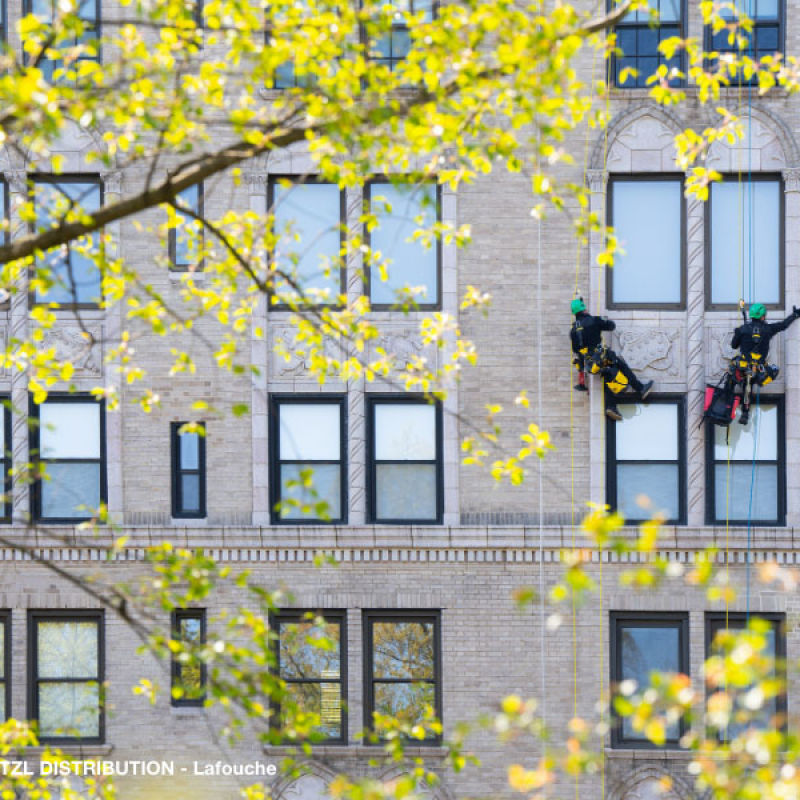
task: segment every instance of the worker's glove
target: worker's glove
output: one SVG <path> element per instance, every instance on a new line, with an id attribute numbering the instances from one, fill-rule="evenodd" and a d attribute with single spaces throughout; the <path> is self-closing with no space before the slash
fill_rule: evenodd
<path id="1" fill-rule="evenodd" d="M 800 310 L 797 306 L 793 306 L 793 313 L 795 317 L 796 318 L 800 318 Z"/>

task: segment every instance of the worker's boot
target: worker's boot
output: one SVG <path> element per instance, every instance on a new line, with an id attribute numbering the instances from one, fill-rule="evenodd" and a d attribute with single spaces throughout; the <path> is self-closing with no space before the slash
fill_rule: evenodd
<path id="1" fill-rule="evenodd" d="M 654 380 L 650 380 L 643 383 L 638 390 L 642 400 L 646 399 L 652 391 L 654 386 Z"/>
<path id="2" fill-rule="evenodd" d="M 586 377 L 584 371 L 578 371 L 578 382 L 573 388 L 577 391 L 588 392 L 588 388 L 586 385 Z"/>
<path id="3" fill-rule="evenodd" d="M 615 421 L 621 421 L 622 417 L 616 405 L 607 407 L 605 412 L 607 416 L 611 419 Z"/>
<path id="4" fill-rule="evenodd" d="M 750 411 L 749 405 L 748 407 L 743 406 L 740 415 L 739 420 L 739 424 L 743 425 L 747 425 L 749 423 Z"/>

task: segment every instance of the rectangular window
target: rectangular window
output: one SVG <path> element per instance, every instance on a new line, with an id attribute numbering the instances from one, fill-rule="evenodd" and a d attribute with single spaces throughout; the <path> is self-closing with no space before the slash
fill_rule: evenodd
<path id="1" fill-rule="evenodd" d="M 87 253 L 94 250 L 99 234 L 94 234 L 81 238 L 47 254 L 37 260 L 37 276 L 41 275 L 44 284 L 35 288 L 35 303 L 56 303 L 72 307 L 97 307 L 102 299 L 101 276 L 94 262 Z M 34 201 L 37 220 L 36 227 L 39 232 L 80 217 L 82 212 L 91 213 L 98 210 L 102 204 L 102 187 L 99 179 L 95 177 L 61 177 L 49 179 L 39 178 L 34 179 Z M 39 272 L 46 269 L 48 274 Z"/>
<path id="2" fill-rule="evenodd" d="M 29 662 L 32 673 L 30 684 L 30 717 L 38 723 L 39 740 L 43 743 L 102 743 L 104 735 L 104 712 L 101 698 L 104 668 L 104 620 L 103 611 L 30 611 L 29 616 Z"/>
<path id="3" fill-rule="evenodd" d="M 751 57 L 755 62 L 766 56 L 772 56 L 783 50 L 785 37 L 784 30 L 784 5 L 782 0 L 730 0 L 719 8 L 719 15 L 727 20 L 736 21 L 741 14 L 751 19 L 753 23 L 752 33 L 738 27 L 734 40 L 729 42 L 729 31 L 724 29 L 715 35 L 709 26 L 705 28 L 705 49 L 707 53 L 716 52 L 721 54 L 733 53 Z M 737 79 L 732 79 L 734 83 L 749 83 L 748 78 L 741 76 Z M 744 38 L 743 48 L 739 50 L 738 38 Z M 709 58 L 711 69 L 715 68 L 714 59 Z"/>
<path id="4" fill-rule="evenodd" d="M 337 185 L 308 179 L 301 181 L 271 176 L 268 185 L 268 204 L 274 216 L 274 228 L 278 243 L 272 255 L 274 268 L 281 273 L 274 277 L 272 305 L 288 304 L 300 302 L 304 304 L 337 304 L 345 283 L 344 261 L 341 253 L 345 239 L 344 231 L 345 215 L 344 194 Z"/>
<path id="5" fill-rule="evenodd" d="M 784 280 L 783 252 L 784 230 L 784 192 L 781 177 L 760 175 L 738 181 L 735 176 L 726 176 L 723 182 L 712 183 L 706 212 L 707 270 L 707 303 L 710 308 L 738 308 L 739 299 L 758 301 L 770 307 L 783 308 Z"/>
<path id="6" fill-rule="evenodd" d="M 614 55 L 611 64 L 615 86 L 623 88 L 649 88 L 648 79 L 655 74 L 660 66 L 665 65 L 668 71 L 674 68 L 683 72 L 683 61 L 681 54 L 669 59 L 658 49 L 661 42 L 672 37 L 683 37 L 684 0 L 649 0 L 649 7 L 628 12 L 615 27 L 617 48 L 619 52 Z M 669 81 L 671 86 L 683 85 L 686 79 L 674 78 Z M 637 75 L 627 75 L 624 83 L 622 74 L 625 69 L 636 69 Z"/>
<path id="7" fill-rule="evenodd" d="M 0 721 L 6 721 L 11 716 L 11 611 L 1 611 L 0 617 Z"/>
<path id="8" fill-rule="evenodd" d="M 10 523 L 12 519 L 12 493 L 13 483 L 11 471 L 13 463 L 12 454 L 12 443 L 10 397 L 0 396 L 0 403 L 2 403 L 2 418 L 0 422 L 0 450 L 2 461 L 3 478 L 1 483 L 3 496 L 0 506 L 0 523 Z"/>
<path id="9" fill-rule="evenodd" d="M 85 397 L 75 396 L 67 397 L 51 396 L 41 405 L 31 404 L 31 416 L 35 421 L 32 433 L 32 447 L 34 458 L 38 457 L 45 475 L 36 481 L 33 494 L 35 519 L 42 521 L 71 523 L 92 518 L 101 504 L 106 502 L 105 415 L 103 403 Z"/>
<path id="10" fill-rule="evenodd" d="M 426 709 L 431 708 L 437 720 L 442 720 L 441 683 L 441 612 L 387 611 L 364 611 L 364 726 L 369 729 L 374 727 L 374 713 L 390 716 L 410 725 L 421 723 L 426 718 Z M 428 733 L 425 743 L 436 743 L 441 738 Z"/>
<path id="11" fill-rule="evenodd" d="M 180 654 L 172 663 L 172 680 L 173 692 L 171 697 L 173 706 L 198 706 L 204 704 L 206 687 L 206 667 L 199 659 L 199 650 L 206 641 L 206 613 L 204 609 L 181 609 L 172 612 L 172 638 L 182 644 L 189 652 Z"/>
<path id="12" fill-rule="evenodd" d="M 378 255 L 379 261 L 370 265 L 367 272 L 370 299 L 373 309 L 386 309 L 399 305 L 411 305 L 411 301 L 420 308 L 427 309 L 437 308 L 440 302 L 441 241 L 437 238 L 431 247 L 425 247 L 422 242 L 413 240 L 415 231 L 429 228 L 441 220 L 439 188 L 434 184 L 410 185 L 397 185 L 381 181 L 373 181 L 365 186 L 365 200 L 367 213 L 373 213 L 378 225 L 366 234 L 374 259 Z"/>
<path id="13" fill-rule="evenodd" d="M 389 30 L 385 29 L 375 38 L 370 42 L 369 53 L 370 59 L 386 67 L 393 73 L 409 54 L 412 44 L 411 36 L 406 14 L 410 14 L 421 19 L 422 24 L 431 22 L 436 16 L 437 0 L 387 0 L 381 7 L 391 6 L 392 14 Z"/>
<path id="14" fill-rule="evenodd" d="M 611 612 L 610 620 L 611 688 L 614 693 L 623 681 L 635 681 L 637 694 L 644 692 L 651 683 L 651 676 L 654 672 L 689 675 L 689 615 L 684 613 L 634 612 Z M 630 717 L 620 718 L 615 715 L 615 723 L 612 729 L 612 746 L 619 748 L 639 748 L 656 747 L 643 732 L 634 730 Z M 677 747 L 686 725 L 682 720 L 667 727 L 665 747 Z"/>
<path id="15" fill-rule="evenodd" d="M 172 269 L 178 271 L 187 271 L 202 267 L 202 259 L 198 258 L 198 252 L 203 246 L 203 228 L 200 222 L 176 210 L 176 225 L 169 230 L 169 252 Z M 182 206 L 199 215 L 203 216 L 203 183 L 191 186 L 179 193 L 176 199 L 178 206 Z"/>
<path id="16" fill-rule="evenodd" d="M 370 517 L 372 522 L 388 523 L 423 522 L 440 523 L 442 518 L 442 482 L 441 407 L 416 398 L 389 396 L 368 396 Z"/>
<path id="17" fill-rule="evenodd" d="M 733 718 L 727 729 L 720 731 L 720 739 L 729 740 L 742 734 L 748 728 L 772 729 L 785 730 L 786 726 L 787 698 L 784 691 L 775 697 L 765 699 L 764 704 L 759 712 L 746 711 L 742 701 L 750 687 L 742 687 L 737 689 L 730 687 L 728 691 L 733 695 L 734 707 Z M 751 612 L 749 616 L 750 620 L 756 619 L 765 621 L 768 625 L 766 636 L 766 648 L 760 653 L 773 661 L 772 677 L 779 677 L 785 686 L 786 632 L 786 622 L 785 615 L 780 613 Z M 726 650 L 720 638 L 727 631 L 735 632 L 749 629 L 748 614 L 739 612 L 722 612 L 706 612 L 706 658 L 723 654 Z"/>
<path id="18" fill-rule="evenodd" d="M 172 517 L 177 518 L 204 518 L 206 514 L 206 450 L 205 423 L 197 423 L 195 430 L 185 429 L 189 423 L 172 423 Z"/>
<path id="19" fill-rule="evenodd" d="M 346 612 L 326 609 L 317 613 L 298 610 L 284 610 L 271 617 L 271 626 L 275 634 L 276 668 L 278 675 L 285 683 L 285 697 L 300 711 L 314 716 L 314 733 L 322 737 L 328 742 L 345 744 L 347 740 L 345 711 L 347 681 L 346 664 Z M 276 723 L 283 724 L 285 720 L 280 703 L 275 703 L 273 707 Z"/>
<path id="20" fill-rule="evenodd" d="M 736 419 L 728 429 L 709 425 L 707 462 L 712 473 L 708 476 L 708 524 L 729 523 L 741 524 L 785 525 L 785 477 L 784 422 L 782 402 L 773 396 L 763 396 L 757 401 L 753 396 L 749 423 L 743 427 Z"/>
<path id="21" fill-rule="evenodd" d="M 661 514 L 672 524 L 684 524 L 686 515 L 685 469 L 685 404 L 683 399 L 653 398 L 647 403 L 620 403 L 618 407 L 623 419 L 616 423 L 609 421 L 607 427 L 608 503 L 631 523 L 651 519 L 654 514 Z"/>
<path id="22" fill-rule="evenodd" d="M 636 307 L 651 307 L 678 309 L 685 307 L 685 208 L 683 194 L 683 178 L 674 176 L 654 175 L 645 177 L 612 176 L 608 186 L 609 225 L 613 226 L 622 251 L 615 255 L 613 269 L 607 270 L 610 308 Z"/>
<path id="23" fill-rule="evenodd" d="M 287 397 L 273 396 L 271 405 L 272 477 L 271 483 L 272 495 L 273 522 L 288 521 L 341 522 L 346 520 L 346 478 L 344 474 L 346 433 L 345 429 L 344 398 L 340 396 L 294 396 Z"/>

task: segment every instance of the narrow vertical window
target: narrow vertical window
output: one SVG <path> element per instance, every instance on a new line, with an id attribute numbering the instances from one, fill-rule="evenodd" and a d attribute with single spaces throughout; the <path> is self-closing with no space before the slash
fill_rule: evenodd
<path id="1" fill-rule="evenodd" d="M 439 406 L 415 399 L 387 397 L 370 397 L 368 401 L 370 432 L 370 513 L 372 522 L 441 522 L 442 510 L 441 410 Z"/>
<path id="2" fill-rule="evenodd" d="M 204 212 L 203 205 L 203 183 L 192 186 L 180 192 L 176 199 L 179 208 L 175 210 L 175 225 L 169 229 L 169 248 L 171 264 L 171 268 L 176 271 L 187 271 L 202 268 L 202 260 L 198 255 L 203 246 L 203 231 L 201 223 L 189 215 L 181 213 L 180 208 L 188 209 L 198 215 L 202 216 Z"/>
<path id="3" fill-rule="evenodd" d="M 273 520 L 341 522 L 346 518 L 346 481 L 343 474 L 345 440 L 344 401 L 340 396 L 323 396 L 312 397 L 272 397 L 272 492 Z"/>
<path id="4" fill-rule="evenodd" d="M 72 611 L 67 612 L 37 611 L 29 613 L 29 644 L 32 673 L 30 682 L 31 718 L 38 723 L 39 740 L 43 743 L 79 742 L 102 742 L 104 734 L 104 719 L 102 698 L 103 666 L 103 611 L 86 612 Z"/>
<path id="5" fill-rule="evenodd" d="M 13 484 L 11 471 L 13 462 L 12 455 L 12 434 L 11 421 L 10 398 L 0 396 L 0 402 L 2 406 L 2 416 L 0 420 L 0 451 L 2 455 L 2 462 L 3 478 L 0 484 L 2 486 L 3 498 L 0 504 L 0 523 L 12 521 L 12 492 Z"/>
<path id="6" fill-rule="evenodd" d="M 11 715 L 11 611 L 1 611 L 0 616 L 0 721 L 6 721 Z"/>
<path id="7" fill-rule="evenodd" d="M 92 518 L 106 498 L 105 423 L 104 404 L 89 398 L 52 396 L 39 406 L 32 404 L 31 415 L 36 422 L 32 434 L 32 451 L 38 456 L 44 474 L 36 482 L 33 493 L 35 518 L 41 521 L 73 522 Z"/>
<path id="8" fill-rule="evenodd" d="M 392 717 L 410 725 L 421 724 L 430 710 L 441 722 L 441 673 L 440 612 L 396 612 L 364 611 L 365 663 L 365 678 L 364 723 L 367 728 L 374 728 L 374 714 Z M 440 737 L 428 732 L 426 742 L 436 742 Z"/>
<path id="9" fill-rule="evenodd" d="M 193 424 L 178 422 L 172 424 L 172 455 L 173 465 L 172 488 L 173 501 L 172 516 L 176 518 L 202 518 L 206 516 L 206 428 L 203 422 Z"/>
<path id="10" fill-rule="evenodd" d="M 206 689 L 206 668 L 200 657 L 199 651 L 206 640 L 206 612 L 202 609 L 182 609 L 172 612 L 172 638 L 184 647 L 185 651 L 172 660 L 172 706 L 198 706 L 204 704 Z"/>

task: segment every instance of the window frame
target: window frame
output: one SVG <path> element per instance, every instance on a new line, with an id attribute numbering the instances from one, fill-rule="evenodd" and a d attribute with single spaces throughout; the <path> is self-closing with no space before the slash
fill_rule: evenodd
<path id="1" fill-rule="evenodd" d="M 438 401 L 430 403 L 420 394 L 391 393 L 387 394 L 366 394 L 366 436 L 367 494 L 367 523 L 375 525 L 439 525 L 443 523 L 444 507 L 443 421 L 442 404 Z M 376 467 L 378 463 L 389 463 L 430 464 L 430 461 L 407 460 L 402 462 L 390 461 L 378 462 L 375 457 L 375 409 L 377 405 L 398 404 L 432 405 L 435 412 L 435 436 L 436 456 L 435 465 L 436 487 L 436 517 L 431 519 L 377 519 L 377 471 Z"/>
<path id="2" fill-rule="evenodd" d="M 363 609 L 362 614 L 363 670 L 363 726 L 365 731 L 372 731 L 375 690 L 375 684 L 383 682 L 414 684 L 423 682 L 433 683 L 436 719 L 443 725 L 443 670 L 442 647 L 442 609 Z M 433 678 L 420 681 L 405 679 L 374 679 L 373 622 L 429 622 L 433 624 L 434 650 Z M 441 734 L 434 737 L 412 742 L 417 747 L 438 747 L 444 739 Z M 370 745 L 374 744 L 365 738 L 364 743 Z M 379 744 L 386 740 L 378 740 Z"/>
<path id="3" fill-rule="evenodd" d="M 786 210 L 785 183 L 781 173 L 769 172 L 753 172 L 749 175 L 727 172 L 722 174 L 722 183 L 732 182 L 746 184 L 751 180 L 755 182 L 777 182 L 779 194 L 779 240 L 778 263 L 779 299 L 777 303 L 763 303 L 768 310 L 784 310 L 786 291 Z M 704 260 L 705 311 L 739 311 L 739 306 L 735 303 L 714 303 L 712 297 L 713 231 L 712 225 L 713 183 L 705 204 L 704 225 L 705 249 Z"/>
<path id="4" fill-rule="evenodd" d="M 29 418 L 37 420 L 31 429 L 29 443 L 33 463 L 49 464 L 62 462 L 73 463 L 100 463 L 100 503 L 106 505 L 108 501 L 106 404 L 104 399 L 97 400 L 88 394 L 76 394 L 50 393 L 44 403 L 76 403 L 87 404 L 92 401 L 100 406 L 100 459 L 43 459 L 40 455 L 41 447 L 40 404 L 34 403 L 33 397 L 29 395 Z M 91 516 L 75 517 L 45 517 L 41 515 L 42 505 L 41 477 L 32 482 L 30 495 L 32 516 L 35 521 L 56 524 L 76 525 L 91 519 Z"/>
<path id="5" fill-rule="evenodd" d="M 196 423 L 203 428 L 204 435 L 198 435 L 198 468 L 194 470 L 183 469 L 180 464 L 182 444 L 180 430 L 187 422 L 172 422 L 170 428 L 171 452 L 171 483 L 172 519 L 203 519 L 207 517 L 207 461 L 206 440 L 208 433 L 205 421 Z M 183 500 L 181 478 L 183 474 L 195 474 L 199 475 L 199 508 L 198 512 L 182 510 Z"/>
<path id="6" fill-rule="evenodd" d="M 0 44 L 4 47 L 8 47 L 8 9 L 6 0 L 0 0 L 0 7 L 2 14 L 3 23 L 0 26 Z"/>
<path id="7" fill-rule="evenodd" d="M 105 184 L 100 173 L 66 173 L 57 175 L 52 173 L 30 173 L 27 178 L 28 184 L 28 200 L 32 203 L 34 212 L 34 220 L 29 227 L 30 234 L 36 233 L 37 217 L 37 207 L 35 199 L 36 184 L 48 184 L 52 185 L 67 184 L 76 184 L 95 185 L 99 187 L 100 201 L 100 209 L 105 205 Z M 56 311 L 83 310 L 102 310 L 105 301 L 102 285 L 102 274 L 99 274 L 98 287 L 101 303 L 71 302 L 60 302 L 52 300 L 37 300 L 35 290 L 29 290 L 29 306 L 34 307 L 49 307 L 54 303 L 59 303 Z M 29 276 L 35 276 L 36 262 L 30 267 Z M 100 228 L 96 233 L 102 237 L 104 228 Z M 71 248 L 68 248 L 68 254 L 71 254 Z"/>
<path id="8" fill-rule="evenodd" d="M 13 479 L 11 473 L 13 465 L 13 453 L 11 407 L 11 399 L 9 394 L 0 394 L 0 403 L 2 407 L 4 440 L 5 444 L 0 462 L 4 471 L 3 485 L 6 499 L 4 503 L 0 503 L 0 524 L 11 524 L 13 519 Z"/>
<path id="9" fill-rule="evenodd" d="M 677 406 L 678 416 L 677 424 L 678 450 L 678 501 L 679 515 L 677 519 L 666 520 L 665 524 L 674 525 L 687 525 L 687 491 L 687 402 L 686 395 L 678 394 L 660 394 L 648 397 L 646 401 L 629 401 L 620 395 L 619 405 L 645 405 L 656 404 Z M 606 418 L 606 501 L 611 508 L 616 510 L 618 506 L 617 469 L 619 462 L 616 457 L 616 425 L 622 424 Z M 672 465 L 677 462 L 660 460 L 622 460 L 622 464 L 655 464 Z M 640 518 L 626 518 L 626 524 L 636 524 L 647 521 L 650 517 L 644 516 Z"/>
<path id="10" fill-rule="evenodd" d="M 99 716 L 98 737 L 39 736 L 39 742 L 43 744 L 103 744 L 105 740 L 105 717 L 106 705 L 104 701 L 105 667 L 105 609 L 29 609 L 28 614 L 28 718 L 39 724 L 39 685 L 41 681 L 38 672 L 38 625 L 39 621 L 50 622 L 80 622 L 94 621 L 97 627 L 98 643 L 98 678 L 82 679 L 70 678 L 48 681 L 58 683 L 86 683 L 91 680 L 96 680 L 98 685 L 98 710 Z"/>
<path id="11" fill-rule="evenodd" d="M 442 309 L 442 301 L 443 245 L 441 236 L 437 236 L 435 245 L 437 290 L 435 301 L 431 303 L 419 303 L 408 311 L 438 311 Z M 396 304 L 373 303 L 371 298 L 372 266 L 366 263 L 363 267 L 363 292 L 369 301 L 371 311 L 391 311 L 406 313 L 404 308 L 399 308 Z M 372 177 L 364 183 L 362 201 L 363 214 L 370 214 L 372 205 L 372 192 L 373 186 L 390 184 L 395 185 L 388 177 Z M 440 183 L 426 180 L 426 185 L 435 185 L 436 193 L 436 223 L 442 223 L 442 187 Z M 372 234 L 364 225 L 363 234 L 363 241 L 370 249 L 372 245 Z M 412 186 L 420 186 L 424 184 L 406 184 Z"/>
<path id="12" fill-rule="evenodd" d="M 270 517 L 272 525 L 305 525 L 326 526 L 346 524 L 348 520 L 349 476 L 348 451 L 348 395 L 336 393 L 319 393 L 315 394 L 301 393 L 270 393 L 269 398 L 269 471 Z M 340 412 L 340 458 L 339 462 L 325 461 L 314 461 L 313 464 L 338 464 L 340 468 L 340 517 L 327 520 L 315 518 L 284 518 L 274 508 L 281 499 L 282 492 L 281 477 L 281 468 L 282 464 L 309 463 L 308 461 L 280 460 L 280 405 L 309 405 L 307 404 L 338 405 Z"/>
<path id="13" fill-rule="evenodd" d="M 609 175 L 606 191 L 606 219 L 608 227 L 614 225 L 613 211 L 614 191 L 614 183 L 671 182 L 679 181 L 680 185 L 680 300 L 676 303 L 618 302 L 614 300 L 613 288 L 614 280 L 614 269 L 605 268 L 607 308 L 611 310 L 652 310 L 683 311 L 687 308 L 687 206 L 685 194 L 685 174 L 666 172 L 637 172 L 635 173 L 614 173 Z"/>
<path id="14" fill-rule="evenodd" d="M 170 263 L 170 273 L 195 273 L 203 271 L 204 263 L 202 259 L 194 264 L 177 264 L 177 257 L 178 229 L 174 226 L 170 226 L 168 232 L 168 255 Z M 203 217 L 205 213 L 205 198 L 204 181 L 200 180 L 196 185 L 198 190 L 198 204 L 196 213 Z M 205 235 L 205 231 L 202 225 L 200 227 L 199 239 L 204 245 Z M 178 201 L 177 195 L 175 199 L 176 205 Z M 190 217 L 189 222 L 195 222 Z M 201 4 L 202 0 L 198 0 Z"/>
<path id="15" fill-rule="evenodd" d="M 614 687 L 622 681 L 622 669 L 624 665 L 622 657 L 622 637 L 619 629 L 626 624 L 632 627 L 665 628 L 679 627 L 679 642 L 678 658 L 681 674 L 691 677 L 690 642 L 689 631 L 690 617 L 688 612 L 658 611 L 609 611 L 609 650 L 610 686 Z M 662 751 L 667 750 L 680 749 L 680 739 L 688 730 L 686 717 L 682 716 L 678 723 L 679 727 L 677 740 L 667 740 L 662 747 L 648 740 L 627 739 L 623 736 L 622 719 L 610 703 L 612 723 L 610 729 L 612 749 L 634 749 Z"/>
<path id="16" fill-rule="evenodd" d="M 277 678 L 287 683 L 338 683 L 340 690 L 340 737 L 325 737 L 319 740 L 320 745 L 348 745 L 348 666 L 347 609 L 282 608 L 269 614 L 269 630 L 274 633 L 273 652 L 275 659 L 274 671 Z M 306 622 L 305 616 L 310 613 L 322 618 L 327 622 L 339 624 L 339 679 L 288 679 L 281 677 L 280 654 L 280 623 L 295 624 Z M 273 697 L 270 702 L 274 730 L 280 723 L 281 704 Z"/>
<path id="17" fill-rule="evenodd" d="M 3 645 L 4 649 L 3 662 L 4 677 L 2 679 L 5 704 L 5 715 L 0 721 L 5 721 L 12 717 L 11 711 L 12 695 L 12 648 L 13 644 L 12 633 L 12 613 L 10 609 L 0 610 L 0 621 L 3 625 L 3 634 L 4 638 Z"/>
<path id="18" fill-rule="evenodd" d="M 787 495 L 786 476 L 786 429 L 784 396 L 761 393 L 757 402 L 756 397 L 757 391 L 753 391 L 751 399 L 751 414 L 759 404 L 775 405 L 778 411 L 777 426 L 777 462 L 757 459 L 754 464 L 776 465 L 777 473 L 777 518 L 773 520 L 750 519 L 750 526 L 784 527 L 786 523 Z M 714 430 L 717 426 L 706 424 L 706 525 L 710 526 L 725 525 L 726 519 L 716 520 L 716 493 L 715 468 L 718 464 L 727 465 L 727 460 L 718 463 L 714 456 Z M 731 518 L 726 522 L 733 525 L 746 525 L 749 520 Z M 738 463 L 749 465 L 753 462 L 749 459 Z M 738 421 L 732 421 L 730 425 L 739 425 Z M 731 461 L 731 465 L 738 462 Z"/>
<path id="19" fill-rule="evenodd" d="M 180 622 L 184 619 L 200 619 L 200 628 L 201 644 L 205 644 L 207 640 L 207 616 L 205 608 L 181 608 L 172 610 L 170 617 L 171 638 L 176 641 L 180 641 Z M 176 708 L 183 707 L 204 707 L 207 695 L 207 665 L 201 661 L 200 666 L 200 680 L 203 691 L 201 696 L 194 698 L 181 697 L 176 699 L 170 691 L 171 706 Z M 171 688 L 181 681 L 181 673 L 182 667 L 175 658 L 171 658 Z"/>

